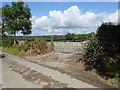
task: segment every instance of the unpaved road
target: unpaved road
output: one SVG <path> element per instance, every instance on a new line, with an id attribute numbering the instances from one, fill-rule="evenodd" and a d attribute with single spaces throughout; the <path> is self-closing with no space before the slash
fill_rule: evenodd
<path id="1" fill-rule="evenodd" d="M 83 54 L 83 46 L 85 42 L 54 42 L 54 48 L 55 52 L 65 53 L 70 54 Z"/>
<path id="2" fill-rule="evenodd" d="M 49 68 L 38 65 L 27 61 L 23 59 L 16 56 L 14 56 L 7 54 L 7 56 L 1 60 L 3 61 L 2 65 L 3 63 L 2 71 L 3 69 L 2 75 L 3 83 L 2 87 L 5 88 L 96 88 L 95 86 L 91 85 L 76 79 L 73 77 L 71 77 L 71 76 L 64 73 L 62 73 L 58 71 L 53 70 Z"/>

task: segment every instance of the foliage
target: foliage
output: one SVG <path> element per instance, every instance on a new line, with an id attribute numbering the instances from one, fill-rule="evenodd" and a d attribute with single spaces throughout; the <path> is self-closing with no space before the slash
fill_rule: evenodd
<path id="1" fill-rule="evenodd" d="M 26 52 L 31 49 L 38 50 L 42 50 L 46 48 L 47 43 L 44 41 L 38 40 L 34 40 L 36 41 L 32 41 L 30 42 L 28 41 L 24 44 L 20 46 L 21 50 L 24 50 L 22 51 Z M 37 52 L 37 51 L 36 50 L 36 52 Z M 39 53 L 39 52 L 38 51 L 38 53 Z"/>
<path id="2" fill-rule="evenodd" d="M 26 53 L 30 54 L 34 54 L 34 55 L 46 53 L 53 51 L 53 47 L 51 45 L 47 45 L 49 44 L 45 41 L 43 40 L 36 40 L 34 41 L 28 41 L 24 44 L 20 46 L 21 50 Z"/>
<path id="3" fill-rule="evenodd" d="M 75 34 L 67 33 L 65 36 L 66 40 L 73 40 L 71 39 L 75 38 Z"/>
<path id="4" fill-rule="evenodd" d="M 3 35 L 2 38 L 2 46 L 5 47 L 12 47 L 14 43 L 14 40 L 12 38 L 5 35 Z"/>
<path id="5" fill-rule="evenodd" d="M 106 50 L 109 54 L 110 56 L 112 52 L 113 53 L 117 53 L 115 54 L 119 53 L 120 47 L 120 25 L 115 25 L 110 22 L 108 23 L 104 23 L 101 25 L 102 26 L 98 28 L 97 35 L 100 42 L 102 42 Z"/>
<path id="6" fill-rule="evenodd" d="M 85 56 L 85 61 L 84 59 L 87 68 L 94 68 L 102 75 L 107 76 L 105 77 L 110 77 L 112 78 L 116 76 L 116 75 L 120 75 L 120 68 L 119 70 L 118 66 L 120 63 L 120 51 L 119 53 L 120 49 L 120 29 L 119 31 L 120 26 L 119 25 L 115 25 L 110 22 L 108 23 L 104 23 L 98 28 L 97 33 L 94 37 L 92 37 L 86 45 L 85 51 L 86 49 Z M 117 76 L 119 77 L 120 77 L 120 76 Z"/>
<path id="7" fill-rule="evenodd" d="M 6 32 L 9 34 L 14 34 L 14 35 L 18 32 L 19 32 L 20 30 L 23 35 L 30 34 L 31 32 L 31 22 L 30 17 L 31 19 L 30 7 L 29 9 L 27 5 L 24 5 L 24 2 L 12 2 L 12 5 L 11 6 L 7 4 L 3 7 L 2 8 L 2 22 L 3 20 L 2 27 L 2 31 L 3 35 L 5 31 Z"/>
<path id="8" fill-rule="evenodd" d="M 28 41 L 24 41 L 24 43 L 20 44 L 21 43 L 17 40 L 16 39 L 17 43 L 14 43 L 14 39 L 12 37 L 8 36 L 5 36 L 4 34 L 2 42 L 3 41 L 3 43 L 2 43 L 3 49 L 2 50 L 6 52 L 11 54 L 20 56 L 29 55 L 34 55 L 46 53 L 53 51 L 53 47 L 52 44 L 47 44 L 49 43 L 44 40 L 43 40 L 39 39 L 41 40 Z"/>
<path id="9" fill-rule="evenodd" d="M 41 40 L 42 39 L 48 41 L 53 41 L 51 40 L 56 41 L 74 41 L 72 42 L 76 41 L 80 41 L 89 40 L 90 36 L 91 38 L 93 34 L 94 36 L 94 33 L 90 33 L 86 34 L 70 34 L 70 37 L 67 37 L 67 33 L 66 35 L 54 35 L 50 36 L 52 35 L 46 36 L 17 36 L 16 39 L 19 40 L 32 41 L 34 41 L 36 39 Z M 70 38 L 71 37 L 73 38 Z"/>
<path id="10" fill-rule="evenodd" d="M 68 40 L 73 40 L 73 41 L 75 40 L 78 41 L 76 40 L 80 41 L 78 40 L 82 41 L 87 40 L 91 37 L 93 37 L 91 36 L 95 33 L 91 32 L 93 33 L 85 34 L 74 34 L 68 33 L 65 35 L 65 39 Z"/>
<path id="11" fill-rule="evenodd" d="M 2 51 L 13 55 L 19 56 L 23 53 L 20 51 L 19 50 L 19 49 L 17 45 L 15 45 L 11 47 L 2 48 Z"/>
<path id="12" fill-rule="evenodd" d="M 85 59 L 86 65 L 90 68 L 96 68 L 96 65 L 100 63 L 101 63 L 101 59 L 103 59 L 102 55 L 103 56 L 106 54 L 104 53 L 103 52 L 104 49 L 101 44 L 98 40 L 96 36 L 96 35 L 90 39 L 86 44 L 85 50 L 86 50 L 85 54 L 86 60 Z M 100 67 L 99 64 L 98 67 Z M 98 60 L 98 61 L 97 62 L 97 60 Z"/>

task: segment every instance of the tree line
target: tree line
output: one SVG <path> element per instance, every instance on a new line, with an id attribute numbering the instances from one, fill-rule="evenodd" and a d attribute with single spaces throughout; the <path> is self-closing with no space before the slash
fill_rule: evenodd
<path id="1" fill-rule="evenodd" d="M 17 36 L 16 39 L 21 40 L 25 40 L 32 41 L 36 39 L 43 39 L 47 41 L 75 41 L 73 42 L 80 41 L 88 40 L 95 34 L 93 31 L 92 33 L 84 34 L 76 34 L 68 33 L 64 35 L 55 35 L 41 36 Z"/>

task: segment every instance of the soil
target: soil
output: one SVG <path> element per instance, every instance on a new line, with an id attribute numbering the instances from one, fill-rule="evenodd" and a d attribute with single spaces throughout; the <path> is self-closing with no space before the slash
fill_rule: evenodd
<path id="1" fill-rule="evenodd" d="M 59 71 L 63 73 L 66 73 L 72 76 L 73 76 L 78 79 L 88 83 L 96 86 L 102 88 L 113 88 L 113 87 L 102 82 L 99 77 L 100 77 L 95 70 L 90 71 L 86 71 L 84 65 L 84 63 L 82 62 L 84 50 L 84 43 L 86 42 L 54 42 L 54 52 L 53 52 L 46 54 L 34 56 L 28 56 L 24 58 L 31 62 L 45 66 Z"/>
<path id="2" fill-rule="evenodd" d="M 29 56 L 25 57 L 26 59 L 37 64 L 39 64 L 53 69 L 58 70 L 63 73 L 66 73 L 72 76 L 73 76 L 78 79 L 88 83 L 94 85 L 98 87 L 105 88 L 113 88 L 113 87 L 103 83 L 103 82 L 100 81 L 98 76 L 99 76 L 95 70 L 90 71 L 86 71 L 84 65 L 84 63 L 83 62 L 79 62 L 76 60 L 80 60 L 80 56 L 76 55 L 73 55 L 66 58 L 67 59 L 69 59 L 69 61 L 65 61 L 59 60 L 59 57 L 58 59 L 57 54 L 53 53 L 55 54 L 52 54 L 48 56 L 47 55 L 45 56 L 46 55 L 42 56 Z"/>

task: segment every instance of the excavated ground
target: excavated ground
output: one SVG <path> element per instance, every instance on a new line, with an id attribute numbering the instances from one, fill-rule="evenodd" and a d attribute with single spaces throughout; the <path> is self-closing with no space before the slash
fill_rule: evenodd
<path id="1" fill-rule="evenodd" d="M 28 60 L 31 62 L 45 66 L 53 69 L 58 70 L 61 72 L 66 73 L 72 76 L 73 76 L 78 79 L 88 83 L 94 85 L 98 87 L 105 88 L 111 88 L 111 86 L 109 85 L 107 85 L 100 81 L 99 76 L 96 72 L 95 70 L 90 71 L 86 71 L 84 65 L 84 63 L 80 61 L 82 58 L 84 52 L 83 48 L 84 42 L 56 42 L 54 44 L 54 52 L 42 55 L 32 56 L 28 56 L 24 58 Z"/>

